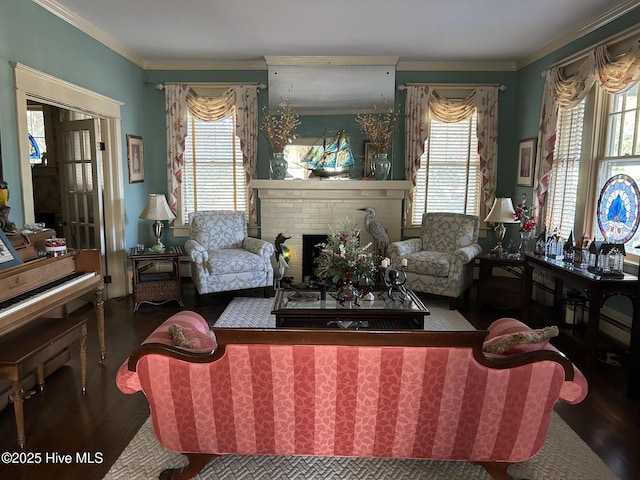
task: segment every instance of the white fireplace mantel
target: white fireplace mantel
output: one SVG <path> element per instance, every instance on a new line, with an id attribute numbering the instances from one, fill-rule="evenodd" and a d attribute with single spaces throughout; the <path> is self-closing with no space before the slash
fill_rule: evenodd
<path id="1" fill-rule="evenodd" d="M 302 280 L 302 234 L 329 234 L 329 226 L 336 228 L 347 218 L 353 219 L 360 228 L 362 241 L 366 244 L 372 240 L 364 228 L 364 219 L 366 214 L 360 208 L 371 207 L 376 211 L 376 219 L 386 228 L 391 242 L 401 240 L 402 214 L 402 204 L 406 192 L 411 186 L 411 182 L 406 180 L 391 180 L 387 181 L 367 180 L 251 180 L 250 188 L 257 189 L 260 207 L 261 238 L 272 241 L 280 233 L 291 237 L 286 243 L 292 253 L 287 276 L 294 276 L 294 282 L 298 283 Z"/>

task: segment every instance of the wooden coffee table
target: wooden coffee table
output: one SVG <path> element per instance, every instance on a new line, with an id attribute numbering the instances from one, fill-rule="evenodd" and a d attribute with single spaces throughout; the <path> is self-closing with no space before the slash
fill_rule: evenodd
<path id="1" fill-rule="evenodd" d="M 326 300 L 320 300 L 320 291 L 310 290 L 304 290 L 298 291 L 278 288 L 272 312 L 276 317 L 276 327 L 329 328 L 364 328 L 376 330 L 403 329 L 424 329 L 424 316 L 431 313 L 416 294 L 409 290 L 407 301 L 391 300 L 384 294 L 384 299 L 380 298 L 379 291 L 374 292 L 375 297 L 373 301 L 359 299 L 358 304 L 348 303 L 341 304 L 327 293 Z"/>

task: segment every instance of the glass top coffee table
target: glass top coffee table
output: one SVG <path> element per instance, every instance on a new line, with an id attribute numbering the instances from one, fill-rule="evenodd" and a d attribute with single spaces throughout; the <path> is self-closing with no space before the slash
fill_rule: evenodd
<path id="1" fill-rule="evenodd" d="M 381 298 L 380 291 L 374 291 L 374 301 L 359 299 L 357 303 L 346 302 L 342 304 L 327 293 L 326 299 L 322 301 L 320 291 L 310 290 L 301 290 L 277 289 L 272 313 L 276 316 L 276 327 L 329 328 L 364 328 L 377 330 L 400 329 L 424 329 L 424 316 L 431 314 L 419 297 L 413 291 L 408 291 L 408 296 L 406 300 L 390 300 L 385 293 Z"/>

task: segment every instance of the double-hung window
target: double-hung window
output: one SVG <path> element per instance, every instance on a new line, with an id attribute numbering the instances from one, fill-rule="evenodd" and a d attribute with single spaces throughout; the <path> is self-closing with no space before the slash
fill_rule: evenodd
<path id="1" fill-rule="evenodd" d="M 640 187 L 640 106 L 638 100 L 638 84 L 627 92 L 618 94 L 608 95 L 608 106 L 605 120 L 606 124 L 603 153 L 599 163 L 598 190 L 599 193 L 607 180 L 616 174 L 625 174 L 631 177 Z M 633 255 L 640 255 L 640 248 L 636 248 L 640 243 L 640 229 L 625 246 L 625 250 Z M 601 235 L 596 221 L 595 228 L 597 233 Z"/>
<path id="2" fill-rule="evenodd" d="M 233 114 L 216 121 L 209 122 L 198 119 L 189 112 L 187 116 L 188 127 L 184 153 L 184 166 L 181 187 L 181 202 L 180 206 L 183 224 L 188 224 L 188 213 L 199 210 L 231 210 L 247 212 L 247 191 L 240 142 L 234 131 L 235 118 Z"/>
<path id="3" fill-rule="evenodd" d="M 559 109 L 554 159 L 545 211 L 545 227 L 548 232 L 556 231 L 566 238 L 573 231 L 576 240 L 584 231 L 599 239 L 605 239 L 597 223 L 597 213 L 599 194 L 606 181 L 616 174 L 627 174 L 640 186 L 640 106 L 638 102 L 638 85 L 624 93 L 613 94 L 589 95 L 576 106 L 570 109 Z M 626 244 L 627 260 L 636 259 L 640 252 L 640 230 Z M 596 117 L 589 103 L 596 97 L 602 114 Z M 592 122 L 597 131 L 603 132 L 597 144 L 589 126 Z M 593 155 L 588 152 L 600 152 Z"/>
<path id="4" fill-rule="evenodd" d="M 431 118 L 428 125 L 429 137 L 425 143 L 425 149 L 418 172 L 412 214 L 412 225 L 421 225 L 423 212 L 450 212 L 480 215 L 481 187 L 480 158 L 478 152 L 477 125 L 477 112 L 460 122 L 447 123 Z"/>
<path id="5" fill-rule="evenodd" d="M 545 227 L 548 232 L 556 232 L 567 238 L 575 228 L 576 208 L 578 201 L 578 184 L 580 175 L 581 159 L 583 148 L 583 138 L 585 119 L 585 110 L 586 98 L 577 105 L 569 109 L 559 109 L 553 167 L 551 172 L 548 195 L 547 210 L 545 217 Z M 589 162 L 582 162 L 583 165 Z"/>

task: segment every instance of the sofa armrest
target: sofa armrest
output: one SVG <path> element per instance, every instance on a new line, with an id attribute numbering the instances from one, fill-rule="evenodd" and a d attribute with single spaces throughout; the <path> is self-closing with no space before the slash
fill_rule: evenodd
<path id="1" fill-rule="evenodd" d="M 573 371 L 573 379 L 564 381 L 560 391 L 560 398 L 564 401 L 570 404 L 576 404 L 581 402 L 586 396 L 588 392 L 588 383 L 583 373 L 572 363 Z M 491 323 L 487 329 L 489 333 L 485 339 L 485 342 L 499 336 L 520 332 L 534 331 L 530 327 L 516 319 L 512 318 L 501 318 Z M 545 350 L 559 353 L 564 356 L 559 350 L 549 343 L 539 347 L 539 350 Z M 496 355 L 496 356 L 509 357 L 517 354 Z"/>
<path id="2" fill-rule="evenodd" d="M 150 333 L 137 349 L 123 363 L 118 370 L 116 377 L 116 384 L 123 393 L 132 394 L 142 389 L 137 372 L 131 368 L 131 364 L 136 363 L 140 353 L 145 351 L 145 346 L 152 350 L 165 346 L 168 352 L 178 353 L 182 352 L 186 355 L 205 356 L 211 355 L 217 346 L 216 338 L 205 319 L 199 314 L 193 311 L 183 310 L 171 316 Z M 182 327 L 184 336 L 198 348 L 175 347 L 175 340 L 170 332 L 171 325 L 178 325 Z"/>
<path id="3" fill-rule="evenodd" d="M 274 254 L 275 248 L 273 244 L 264 240 L 252 237 L 245 237 L 243 241 L 243 248 L 253 253 L 262 257 L 268 259 Z"/>
<path id="4" fill-rule="evenodd" d="M 189 256 L 191 261 L 199 265 L 201 265 L 208 261 L 209 256 L 207 251 L 198 241 L 191 239 L 185 243 L 185 253 Z"/>
<path id="5" fill-rule="evenodd" d="M 415 253 L 422 250 L 422 241 L 419 237 L 391 243 L 388 248 L 387 252 L 392 264 L 395 264 L 394 259 L 399 259 L 404 257 L 412 253 Z"/>

